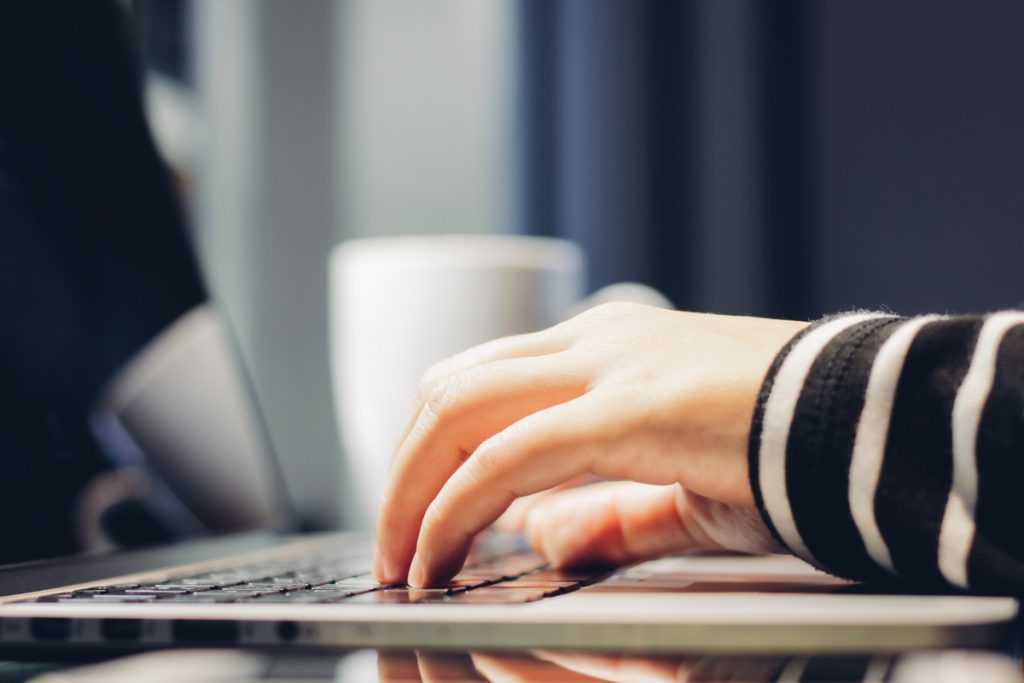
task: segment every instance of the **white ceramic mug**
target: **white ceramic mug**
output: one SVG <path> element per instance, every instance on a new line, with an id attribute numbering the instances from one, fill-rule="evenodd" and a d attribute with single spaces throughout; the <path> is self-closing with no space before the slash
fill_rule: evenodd
<path id="1" fill-rule="evenodd" d="M 421 375 L 435 362 L 493 338 L 542 329 L 560 321 L 583 296 L 585 268 L 582 252 L 574 243 L 564 240 L 510 235 L 361 238 L 340 243 L 330 252 L 329 269 L 330 354 L 337 421 L 345 463 L 346 489 L 357 504 L 344 506 L 361 517 L 354 526 L 372 526 L 392 453 L 412 407 Z"/>

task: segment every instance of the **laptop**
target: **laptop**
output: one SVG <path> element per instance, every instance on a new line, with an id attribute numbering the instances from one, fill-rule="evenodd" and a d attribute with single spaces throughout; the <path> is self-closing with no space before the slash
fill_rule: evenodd
<path id="1" fill-rule="evenodd" d="M 481 539 L 461 572 L 446 586 L 429 590 L 378 584 L 371 574 L 372 540 L 357 533 L 289 534 L 289 504 L 281 500 L 280 467 L 261 430 L 257 405 L 238 358 L 212 310 L 207 307 L 186 315 L 120 372 L 101 402 L 111 423 L 148 445 L 146 465 L 177 492 L 177 502 L 223 529 L 248 528 L 248 532 L 216 534 L 195 541 L 52 558 L 0 567 L 0 647 L 7 656 L 68 656 L 174 647 L 247 647 L 317 652 L 363 647 L 497 650 L 541 648 L 651 652 L 891 652 L 922 648 L 989 647 L 1003 642 L 1018 611 L 1016 600 L 998 597 L 883 594 L 828 576 L 792 557 L 693 554 L 664 558 L 628 567 L 566 570 L 549 567 L 516 536 L 492 534 Z M 110 484 L 83 496 L 90 504 L 76 507 L 81 529 L 110 513 L 96 511 L 119 487 Z M 229 415 L 231 424 L 250 425 L 243 439 L 217 434 L 220 417 Z M 218 415 L 200 434 L 193 425 L 197 409 Z M 194 400 L 180 400 L 186 387 L 204 387 Z M 205 438 L 217 449 L 215 458 L 201 445 Z M 203 398 L 211 407 L 192 405 Z"/>

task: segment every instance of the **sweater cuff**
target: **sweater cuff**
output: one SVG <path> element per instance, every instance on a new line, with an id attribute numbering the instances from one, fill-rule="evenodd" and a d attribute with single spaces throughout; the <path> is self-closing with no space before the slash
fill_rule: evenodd
<path id="1" fill-rule="evenodd" d="M 1024 546 L 1017 523 L 1024 508 L 1019 488 L 1024 472 L 1020 456 L 1024 442 L 1024 311 L 1004 311 L 985 316 L 925 316 L 905 319 L 878 313 L 851 313 L 819 321 L 791 341 L 776 358 L 764 382 L 753 419 L 749 448 L 750 483 L 761 515 L 778 541 L 798 556 L 827 571 L 862 580 L 901 578 L 922 585 L 1024 595 Z"/>
<path id="2" fill-rule="evenodd" d="M 759 512 L 776 539 L 794 554 L 825 571 L 863 580 L 893 578 L 866 549 L 850 504 L 850 465 L 872 364 L 881 346 L 900 325 L 901 318 L 883 313 L 858 311 L 821 319 L 793 338 L 776 357 L 764 380 L 754 414 L 748 451 L 750 481 Z"/>

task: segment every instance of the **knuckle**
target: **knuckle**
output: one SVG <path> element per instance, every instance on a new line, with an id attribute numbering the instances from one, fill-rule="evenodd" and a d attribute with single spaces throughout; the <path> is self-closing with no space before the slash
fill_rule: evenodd
<path id="1" fill-rule="evenodd" d="M 473 486 L 481 486 L 493 479 L 499 468 L 498 459 L 495 448 L 484 446 L 478 448 L 464 466 L 464 476 L 468 485 Z"/>
<path id="2" fill-rule="evenodd" d="M 417 398 L 421 401 L 425 401 L 435 390 L 435 389 L 449 373 L 450 361 L 447 359 L 436 363 L 429 367 L 423 375 L 418 386 L 417 393 Z"/>
<path id="3" fill-rule="evenodd" d="M 465 382 L 458 375 L 451 375 L 435 383 L 426 391 L 423 401 L 425 412 L 438 421 L 443 421 L 451 417 L 458 400 L 465 387 Z"/>
<path id="4" fill-rule="evenodd" d="M 599 332 L 603 332 L 611 328 L 629 323 L 636 315 L 638 306 L 632 303 L 615 301 L 598 304 L 582 312 L 568 322 L 572 327 L 577 342 L 587 338 Z"/>
<path id="5" fill-rule="evenodd" d="M 465 527 L 464 516 L 455 514 L 456 507 L 455 502 L 456 498 L 450 488 L 444 487 L 426 509 L 421 525 L 421 538 L 429 545 L 433 545 L 435 537 L 443 536 L 449 538 L 456 536 L 460 537 L 469 535 L 470 531 Z"/>
<path id="6" fill-rule="evenodd" d="M 599 304 L 586 311 L 584 314 L 597 321 L 607 321 L 619 319 L 631 313 L 637 305 L 629 302 L 613 301 Z"/>
<path id="7" fill-rule="evenodd" d="M 421 525 L 423 534 L 429 534 L 431 530 L 439 527 L 443 520 L 443 511 L 444 499 L 440 494 L 425 510 Z"/>
<path id="8" fill-rule="evenodd" d="M 637 305 L 631 302 L 621 301 L 612 301 L 601 304 L 600 308 L 608 315 L 616 315 L 625 312 L 633 311 Z"/>
<path id="9" fill-rule="evenodd" d="M 417 403 L 422 404 L 426 402 L 434 389 L 434 383 L 424 378 L 417 387 L 416 398 Z"/>
<path id="10" fill-rule="evenodd" d="M 536 447 L 530 437 L 532 430 L 528 419 L 513 424 L 489 438 L 477 448 L 472 457 L 474 464 L 474 470 L 473 475 L 479 479 L 492 478 L 500 474 L 502 461 L 511 457 L 515 462 L 522 463 Z"/>
<path id="11" fill-rule="evenodd" d="M 509 497 L 514 498 L 519 496 L 506 484 L 506 461 L 508 454 L 501 449 L 485 446 L 479 448 L 466 463 L 461 474 L 459 485 L 463 492 L 478 495 Z"/>

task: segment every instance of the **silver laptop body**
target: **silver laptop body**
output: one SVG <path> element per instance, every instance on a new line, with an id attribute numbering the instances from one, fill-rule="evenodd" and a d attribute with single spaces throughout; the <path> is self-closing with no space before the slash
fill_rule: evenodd
<path id="1" fill-rule="evenodd" d="M 883 653 L 928 648 L 999 646 L 1017 612 L 1017 602 L 1008 598 L 967 596 L 871 595 L 824 575 L 793 558 L 698 555 L 666 558 L 615 571 L 567 574 L 561 583 L 542 567 L 529 569 L 529 555 L 513 555 L 511 579 L 467 589 L 465 585 L 416 594 L 398 587 L 378 587 L 365 580 L 369 557 L 367 540 L 352 534 L 300 537 L 249 536 L 100 558 L 83 557 L 11 568 L 0 573 L 0 588 L 19 591 L 0 599 L 0 648 L 9 652 L 127 650 L 182 646 L 234 646 L 320 650 L 360 647 L 470 649 L 566 648 L 648 652 L 834 652 Z M 187 598 L 189 594 L 162 586 L 194 586 L 193 596 L 236 587 L 239 599 Z M 339 566 L 336 581 L 321 567 L 297 578 L 291 567 L 310 569 L 307 559 Z M 269 568 L 286 581 L 275 587 L 272 576 L 254 576 Z M 497 556 L 478 565 L 484 568 L 502 566 Z M 228 585 L 211 589 L 208 576 Z"/>

